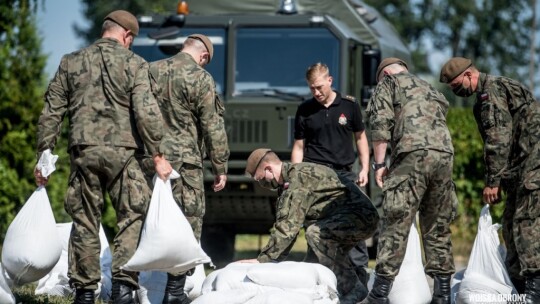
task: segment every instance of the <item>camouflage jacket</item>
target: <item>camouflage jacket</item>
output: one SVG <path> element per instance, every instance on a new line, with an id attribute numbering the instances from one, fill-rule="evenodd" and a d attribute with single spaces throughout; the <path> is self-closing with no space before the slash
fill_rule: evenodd
<path id="1" fill-rule="evenodd" d="M 351 187 L 343 184 L 338 177 L 335 171 L 325 166 L 306 162 L 295 164 L 283 162 L 282 170 L 283 181 L 289 183 L 288 188 L 278 198 L 276 214 L 276 221 L 273 226 L 268 244 L 262 250 L 258 258 L 259 262 L 280 261 L 285 259 L 293 245 L 301 228 L 307 227 L 321 219 L 327 218 L 340 212 L 353 213 L 357 212 L 367 214 L 372 210 L 372 216 L 368 216 L 368 221 L 367 225 L 376 227 L 379 219 L 376 210 L 371 203 L 368 197 L 356 186 Z"/>
<path id="2" fill-rule="evenodd" d="M 109 38 L 102 38 L 89 46 L 73 53 L 63 56 L 60 65 L 45 94 L 45 105 L 38 122 L 37 151 L 41 152 L 49 148 L 53 150 L 61 129 L 61 125 L 66 114 L 69 120 L 69 148 L 78 145 L 95 145 L 118 146 L 143 149 L 143 143 L 152 154 L 159 153 L 159 144 L 164 132 L 161 113 L 150 88 L 148 65 L 146 61 L 123 46 L 116 40 Z"/>
<path id="3" fill-rule="evenodd" d="M 518 178 L 520 170 L 529 171 L 540 165 L 540 159 L 534 150 L 534 146 L 538 143 L 537 137 L 540 131 L 538 127 L 540 114 L 538 104 L 530 91 L 517 81 L 509 78 L 488 75 L 480 72 L 476 97 L 476 102 L 473 109 L 478 128 L 484 142 L 484 159 L 486 167 L 486 174 L 485 178 L 486 186 L 499 187 L 501 180 L 513 180 Z"/>
<path id="4" fill-rule="evenodd" d="M 378 84 L 367 106 L 367 111 L 371 128 L 372 141 L 385 141 L 390 142 L 392 153 L 391 159 L 395 159 L 400 153 L 409 152 L 421 149 L 430 149 L 453 154 L 453 146 L 449 130 L 446 123 L 446 116 L 449 104 L 443 94 L 436 90 L 427 82 L 409 73 L 404 72 L 396 74 L 387 75 Z"/>
<path id="5" fill-rule="evenodd" d="M 166 127 L 166 131 L 162 146 L 167 159 L 174 161 L 180 161 L 201 166 L 206 151 L 212 163 L 213 173 L 218 175 L 227 173 L 227 163 L 229 155 L 229 151 L 223 116 L 224 112 L 224 106 L 215 90 L 215 84 L 211 75 L 196 63 L 192 56 L 186 53 L 181 52 L 172 57 L 151 63 L 150 68 L 151 74 L 157 83 L 153 84 L 153 89 L 157 96 L 159 104 L 163 114 Z"/>

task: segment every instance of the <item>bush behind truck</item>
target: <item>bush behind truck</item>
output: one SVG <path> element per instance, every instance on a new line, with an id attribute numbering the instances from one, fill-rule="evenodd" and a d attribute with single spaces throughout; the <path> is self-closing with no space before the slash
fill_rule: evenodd
<path id="1" fill-rule="evenodd" d="M 227 189 L 216 193 L 211 190 L 213 179 L 210 163 L 205 161 L 206 212 L 202 238 L 202 246 L 219 266 L 233 259 L 235 234 L 268 234 L 275 218 L 276 194 L 260 187 L 244 174 L 245 162 L 252 149 L 269 147 L 285 160 L 289 160 L 294 137 L 294 118 L 298 105 L 311 95 L 304 77 L 307 67 L 317 62 L 327 63 L 333 78 L 333 88 L 344 94 L 356 96 L 364 106 L 376 84 L 375 72 L 381 57 L 395 56 L 410 62 L 410 53 L 393 28 L 377 11 L 358 0 L 254 0 L 234 1 L 212 0 L 194 0 L 178 4 L 178 14 L 167 16 L 152 15 L 139 16 L 140 32 L 133 45 L 133 50 L 150 62 L 174 55 L 180 50 L 183 42 L 189 34 L 200 33 L 207 35 L 214 44 L 214 58 L 206 68 L 215 79 L 217 92 L 223 99 L 226 107 L 225 122 L 231 154 L 229 162 Z M 366 191 L 373 198 L 379 193 L 372 178 Z"/>

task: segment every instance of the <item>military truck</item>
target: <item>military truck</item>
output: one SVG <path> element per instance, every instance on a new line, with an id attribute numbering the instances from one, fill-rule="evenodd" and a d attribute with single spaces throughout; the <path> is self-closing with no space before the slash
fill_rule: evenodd
<path id="1" fill-rule="evenodd" d="M 133 50 L 150 62 L 177 54 L 188 34 L 199 33 L 207 35 L 214 44 L 214 57 L 206 68 L 216 81 L 216 88 L 226 104 L 225 122 L 231 154 L 226 189 L 216 193 L 211 190 L 213 179 L 210 164 L 205 162 L 206 205 L 202 241 L 203 247 L 218 265 L 233 259 L 235 234 L 268 234 L 275 217 L 276 193 L 261 188 L 244 174 L 246 159 L 252 150 L 262 147 L 272 148 L 283 160 L 289 160 L 294 138 L 294 117 L 299 104 L 311 96 L 304 77 L 307 67 L 317 62 L 324 62 L 330 67 L 334 88 L 344 94 L 356 96 L 361 104 L 365 105 L 376 83 L 375 72 L 381 58 L 393 56 L 402 58 L 410 62 L 410 52 L 390 24 L 375 10 L 359 0 L 193 0 L 179 3 L 177 14 L 166 16 L 153 15 L 139 16 L 140 32 L 133 45 Z M 374 180 L 366 190 L 373 199 L 376 194 L 376 186 Z"/>

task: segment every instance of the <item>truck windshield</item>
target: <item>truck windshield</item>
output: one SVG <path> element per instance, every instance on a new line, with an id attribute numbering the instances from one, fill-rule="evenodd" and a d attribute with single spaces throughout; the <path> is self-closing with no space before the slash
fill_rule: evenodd
<path id="1" fill-rule="evenodd" d="M 234 95 L 251 95 L 257 92 L 265 95 L 270 91 L 309 96 L 310 92 L 305 79 L 306 69 L 311 65 L 318 62 L 322 62 L 328 65 L 333 79 L 333 87 L 339 87 L 339 75 L 338 71 L 340 52 L 339 40 L 327 28 L 239 28 L 237 32 L 237 43 L 235 81 L 235 90 Z"/>
<path id="2" fill-rule="evenodd" d="M 157 30 L 156 28 L 145 28 L 141 27 L 139 35 L 135 38 L 132 49 L 136 53 L 149 62 L 155 61 L 170 57 L 176 54 L 180 51 L 184 41 L 189 35 L 196 33 L 200 33 L 209 37 L 213 44 L 214 48 L 214 55 L 211 62 L 205 68 L 213 77 L 216 83 L 217 93 L 222 94 L 225 87 L 225 29 L 215 28 L 206 28 L 202 29 L 196 28 L 182 28 L 180 33 L 177 37 L 170 39 L 165 39 L 157 40 L 149 38 L 148 34 Z"/>

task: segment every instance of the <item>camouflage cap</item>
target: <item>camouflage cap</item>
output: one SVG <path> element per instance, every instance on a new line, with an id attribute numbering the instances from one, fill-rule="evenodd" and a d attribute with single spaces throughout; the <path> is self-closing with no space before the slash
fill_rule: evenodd
<path id="1" fill-rule="evenodd" d="M 189 38 L 196 39 L 201 41 L 205 46 L 209 54 L 209 61 L 208 59 L 209 63 L 213 57 L 214 50 L 213 45 L 209 38 L 207 36 L 200 34 L 193 34 L 187 37 Z"/>
<path id="2" fill-rule="evenodd" d="M 253 151 L 248 158 L 245 172 L 252 176 L 254 175 L 257 168 L 266 154 L 272 150 L 270 149 L 264 148 L 260 148 Z"/>
<path id="3" fill-rule="evenodd" d="M 468 68 L 472 65 L 472 61 L 469 59 L 461 57 L 454 57 L 449 60 L 445 63 L 441 69 L 440 76 L 440 83 L 448 83 L 450 82 L 462 73 Z"/>
<path id="4" fill-rule="evenodd" d="M 392 64 L 396 64 L 397 63 L 403 66 L 408 69 L 406 62 L 398 58 L 392 57 L 390 57 L 383 60 L 382 60 L 377 69 L 376 76 L 377 74 L 377 81 L 379 81 L 382 79 L 383 75 L 382 73 L 384 68 Z"/>
<path id="5" fill-rule="evenodd" d="M 110 20 L 116 23 L 124 28 L 124 29 L 129 30 L 136 36 L 138 35 L 139 31 L 139 25 L 137 20 L 135 16 L 129 12 L 124 10 L 117 10 L 108 14 L 104 19 L 104 21 L 106 20 Z"/>

